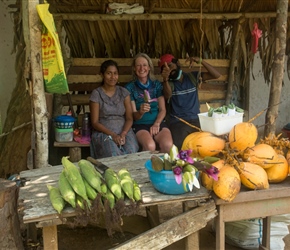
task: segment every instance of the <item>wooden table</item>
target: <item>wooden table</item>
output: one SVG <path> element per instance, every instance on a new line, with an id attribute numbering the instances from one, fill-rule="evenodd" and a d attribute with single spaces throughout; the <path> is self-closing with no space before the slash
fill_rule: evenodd
<path id="1" fill-rule="evenodd" d="M 138 249 L 142 246 L 146 246 L 146 249 L 161 249 L 181 239 L 186 238 L 186 249 L 199 249 L 198 242 L 198 231 L 202 228 L 206 226 L 207 222 L 214 218 L 217 214 L 213 200 L 209 200 L 210 196 L 207 190 L 203 188 L 181 195 L 164 195 L 155 190 L 150 182 L 147 171 L 143 165 L 151 156 L 151 152 L 141 152 L 136 154 L 98 159 L 102 162 L 116 171 L 122 168 L 127 168 L 130 172 L 132 176 L 138 183 L 141 188 L 142 196 L 142 207 L 151 208 L 164 204 L 176 204 L 176 202 L 182 202 L 188 204 L 192 201 L 200 204 L 196 208 L 181 212 L 178 216 L 174 217 L 159 225 L 149 230 L 118 246 L 117 249 Z M 23 219 L 24 223 L 36 223 L 36 226 L 42 228 L 43 234 L 44 250 L 53 250 L 58 249 L 57 234 L 57 225 L 65 223 L 63 219 L 61 220 L 59 216 L 51 205 L 48 195 L 48 190 L 45 184 L 56 184 L 60 173 L 63 167 L 57 166 L 31 170 L 21 172 L 20 176 L 29 180 L 20 190 L 19 199 L 24 203 L 24 215 Z M 72 207 L 66 207 L 61 214 L 62 218 L 72 217 L 77 215 Z"/>
<path id="2" fill-rule="evenodd" d="M 216 218 L 216 249 L 225 249 L 225 222 L 237 221 L 241 220 L 257 218 L 263 218 L 263 233 L 261 249 L 270 249 L 270 242 L 271 216 L 290 213 L 290 176 L 286 180 L 278 184 L 271 184 L 269 189 L 265 190 L 249 190 L 243 187 L 241 191 L 232 202 L 226 202 L 213 195 L 218 211 L 218 215 Z"/>

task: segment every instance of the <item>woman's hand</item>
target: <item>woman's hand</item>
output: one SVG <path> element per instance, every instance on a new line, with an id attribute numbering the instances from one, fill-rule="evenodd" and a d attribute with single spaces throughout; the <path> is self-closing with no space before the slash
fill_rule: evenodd
<path id="1" fill-rule="evenodd" d="M 142 116 L 143 114 L 150 111 L 150 104 L 148 103 L 144 103 L 142 104 L 141 105 L 139 111 Z"/>
<path id="2" fill-rule="evenodd" d="M 151 136 L 154 136 L 158 134 L 160 129 L 160 124 L 158 123 L 154 123 L 150 128 L 150 132 Z"/>
<path id="3" fill-rule="evenodd" d="M 125 138 L 120 135 L 115 134 L 112 136 L 112 140 L 118 145 L 124 145 L 125 143 Z"/>

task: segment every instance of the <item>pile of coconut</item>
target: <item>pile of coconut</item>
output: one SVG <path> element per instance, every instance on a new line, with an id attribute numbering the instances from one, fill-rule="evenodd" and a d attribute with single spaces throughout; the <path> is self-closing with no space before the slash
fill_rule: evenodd
<path id="1" fill-rule="evenodd" d="M 267 137 L 258 141 L 258 132 L 256 126 L 250 122 L 243 122 L 235 125 L 226 136 L 217 136 L 209 132 L 195 132 L 187 136 L 184 141 L 182 146 L 182 150 L 192 149 L 191 156 L 195 158 L 203 158 L 207 156 L 216 156 L 219 160 L 211 164 L 219 170 L 217 182 L 203 172 L 201 174 L 201 180 L 202 184 L 206 189 L 211 190 L 220 198 L 226 201 L 232 201 L 240 191 L 242 185 L 249 189 L 258 190 L 269 188 L 269 183 L 279 183 L 285 180 L 290 173 L 289 169 L 290 163 L 290 143 L 288 138 L 280 138 L 281 134 L 277 136 L 271 134 Z"/>

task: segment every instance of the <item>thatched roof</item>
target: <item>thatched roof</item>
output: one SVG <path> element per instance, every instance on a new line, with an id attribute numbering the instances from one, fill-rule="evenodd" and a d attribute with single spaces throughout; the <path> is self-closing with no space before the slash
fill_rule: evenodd
<path id="1" fill-rule="evenodd" d="M 240 40 L 237 58 L 239 65 L 243 65 L 247 69 L 254 57 L 250 52 L 253 25 L 256 21 L 263 34 L 259 46 L 259 52 L 263 62 L 265 78 L 269 82 L 275 32 L 275 20 L 277 8 L 277 0 L 193 0 L 181 1 L 177 0 L 133 1 L 116 1 L 114 2 L 131 4 L 138 3 L 144 7 L 144 14 L 128 14 L 116 15 L 106 14 L 108 3 L 114 1 L 92 0 L 48 0 L 50 7 L 50 12 L 54 15 L 56 22 L 62 22 L 67 34 L 67 42 L 70 48 L 72 57 L 81 57 L 85 58 L 98 57 L 107 57 L 128 58 L 141 51 L 146 53 L 154 59 L 165 53 L 171 53 L 180 58 L 185 58 L 186 54 L 215 59 L 231 59 L 233 46 L 237 35 L 238 23 L 241 25 L 238 34 Z M 288 44 L 290 44 L 290 32 L 288 32 Z M 289 54 L 290 46 L 287 46 L 287 54 Z"/>
<path id="2" fill-rule="evenodd" d="M 247 83 L 250 67 L 254 57 L 250 49 L 252 40 L 251 31 L 255 22 L 264 33 L 260 40 L 258 53 L 262 59 L 263 69 L 266 81 L 270 81 L 271 68 L 274 56 L 276 24 L 277 0 L 143 0 L 135 1 L 131 0 L 114 2 L 131 4 L 138 3 L 143 6 L 145 10 L 143 14 L 128 14 L 116 15 L 106 14 L 107 4 L 113 1 L 101 0 L 46 0 L 50 5 L 50 11 L 54 16 L 58 29 L 62 24 L 66 32 L 66 41 L 70 49 L 72 57 L 92 58 L 101 57 L 129 58 L 140 52 L 145 52 L 153 58 L 158 58 L 161 54 L 169 52 L 180 58 L 185 58 L 186 54 L 200 56 L 204 58 L 236 60 L 239 67 L 237 71 L 242 77 L 240 84 Z M 0 157 L 3 167 L 0 171 L 0 176 L 6 177 L 10 174 L 27 169 L 28 154 L 34 147 L 31 143 L 31 115 L 30 111 L 31 98 L 27 89 L 27 84 L 29 77 L 29 65 L 26 60 L 31 55 L 26 55 L 27 51 L 23 34 L 22 26 L 23 18 L 22 5 L 25 1 L 15 0 L 16 4 L 11 4 L 11 8 L 16 8 L 14 13 L 15 27 L 15 42 L 17 77 L 17 84 L 9 105 L 7 117 L 3 130 L 5 133 L 13 128 L 25 125 L 23 129 L 19 129 L 7 136 L 0 138 Z M 290 54 L 290 27 L 288 18 L 286 55 Z"/>

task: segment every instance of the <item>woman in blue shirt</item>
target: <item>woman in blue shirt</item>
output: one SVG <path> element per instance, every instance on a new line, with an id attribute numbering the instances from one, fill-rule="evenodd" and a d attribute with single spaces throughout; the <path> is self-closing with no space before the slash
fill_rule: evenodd
<path id="1" fill-rule="evenodd" d="M 159 146 L 160 152 L 168 153 L 173 144 L 171 133 L 164 120 L 166 112 L 165 100 L 163 94 L 163 86 L 154 76 L 154 66 L 149 56 L 143 53 L 139 53 L 134 57 L 132 65 L 134 80 L 126 85 L 126 87 L 130 93 L 134 120 L 132 128 L 143 151 L 155 151 Z"/>

